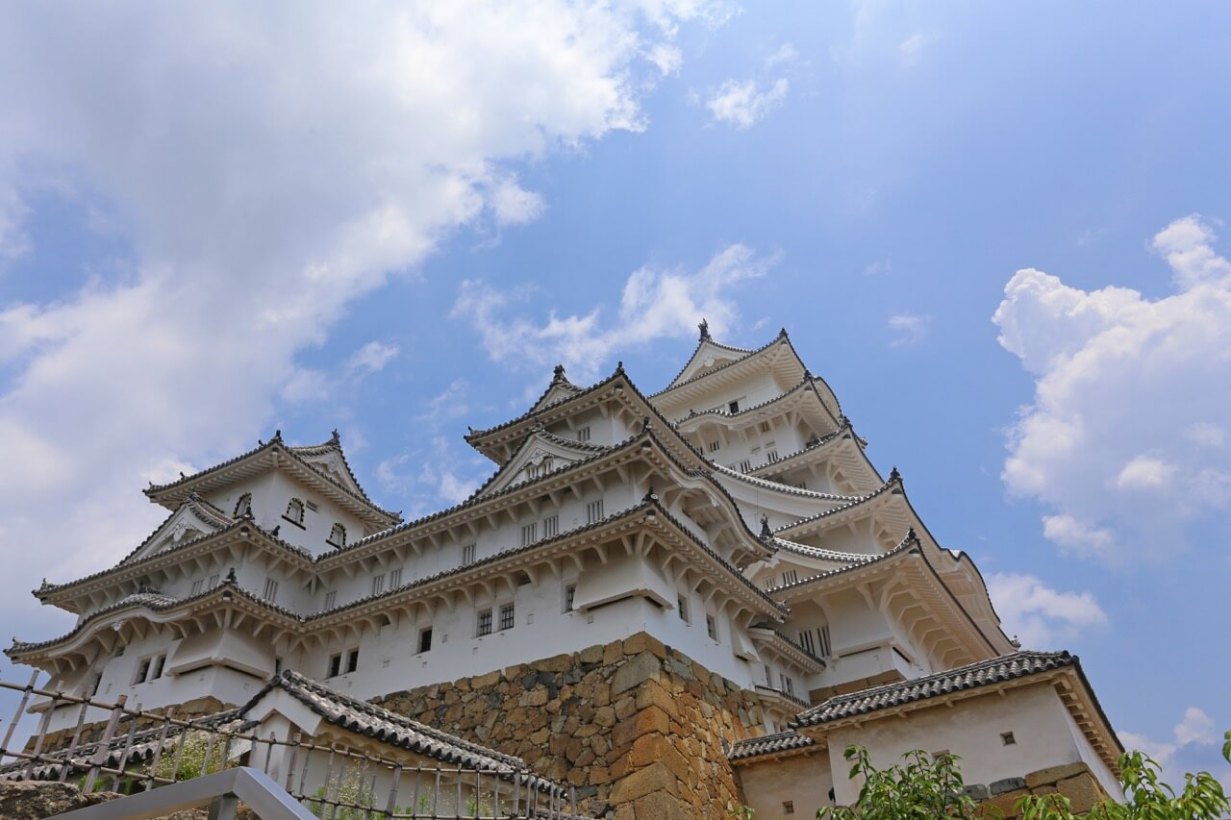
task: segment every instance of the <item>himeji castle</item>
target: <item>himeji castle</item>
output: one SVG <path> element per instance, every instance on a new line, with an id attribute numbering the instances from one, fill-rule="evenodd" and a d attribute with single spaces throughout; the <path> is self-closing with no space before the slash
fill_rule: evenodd
<path id="1" fill-rule="evenodd" d="M 561 366 L 525 414 L 465 438 L 494 465 L 489 479 L 464 502 L 411 522 L 373 502 L 354 475 L 337 434 L 318 445 L 292 446 L 279 434 L 231 460 L 144 492 L 168 513 L 160 527 L 112 568 L 75 580 L 42 583 L 36 598 L 77 616 L 73 630 L 47 641 L 15 641 L 6 654 L 51 675 L 49 689 L 204 715 L 266 699 L 271 682 L 355 709 L 364 702 L 466 742 L 525 762 L 536 774 L 578 790 L 596 817 L 719 817 L 750 806 L 758 820 L 804 814 L 857 797 L 841 753 L 848 744 L 862 744 L 882 766 L 911 749 L 958 754 L 972 795 L 1001 803 L 1034 789 L 1061 790 L 1076 802 L 1118 794 L 1116 760 L 1122 749 L 1075 656 L 1023 650 L 1005 635 L 972 557 L 942 546 L 911 503 L 902 474 L 877 470 L 830 386 L 809 370 L 784 330 L 760 349 L 740 349 L 714 340 L 703 321 L 693 354 L 666 388 L 643 392 L 621 365 L 595 385 L 574 385 Z M 50 715 L 49 729 L 67 732 L 75 711 Z"/>

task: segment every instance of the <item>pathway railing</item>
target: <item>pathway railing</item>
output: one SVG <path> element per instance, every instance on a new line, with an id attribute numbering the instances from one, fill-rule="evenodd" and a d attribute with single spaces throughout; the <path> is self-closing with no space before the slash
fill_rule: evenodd
<path id="1" fill-rule="evenodd" d="M 73 782 L 87 792 L 102 790 L 133 794 L 241 766 L 261 771 L 318 817 L 336 820 L 470 818 L 474 820 L 507 820 L 511 818 L 544 818 L 548 820 L 579 820 L 575 790 L 553 784 L 526 768 L 480 769 L 431 765 L 412 765 L 335 743 L 323 743 L 297 734 L 281 740 L 272 733 L 260 737 L 256 726 L 233 711 L 189 719 L 178 718 L 173 707 L 159 712 L 128 708 L 124 695 L 108 702 L 37 688 L 37 672 L 25 686 L 0 679 L 0 688 L 21 692 L 19 705 L 7 725 L 0 748 L 0 779 Z M 37 730 L 23 743 L 13 745 L 19 723 L 33 704 L 42 712 Z M 69 718 L 64 729 L 48 732 L 57 713 Z"/>

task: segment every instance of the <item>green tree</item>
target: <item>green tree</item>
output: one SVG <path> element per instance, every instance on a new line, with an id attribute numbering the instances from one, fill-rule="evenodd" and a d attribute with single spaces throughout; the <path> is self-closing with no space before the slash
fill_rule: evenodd
<path id="1" fill-rule="evenodd" d="M 849 777 L 864 779 L 857 802 L 850 807 L 822 808 L 816 814 L 822 820 L 892 820 L 896 818 L 971 818 L 984 816 L 975 802 L 964 794 L 962 777 L 953 755 L 932 756 L 919 750 L 903 755 L 903 763 L 879 771 L 872 764 L 867 750 L 853 745 L 845 750 L 846 759 L 853 762 Z M 1184 786 L 1180 793 L 1161 780 L 1159 764 L 1144 754 L 1136 750 L 1119 757 L 1124 802 L 1107 801 L 1094 807 L 1085 817 L 1095 820 L 1217 820 L 1231 813 L 1231 801 L 1218 781 L 1209 773 L 1186 774 Z M 1015 804 L 1022 820 L 1076 820 L 1069 800 L 1060 794 L 1026 796 Z M 1231 731 L 1226 732 L 1222 755 L 1231 764 Z"/>
<path id="2" fill-rule="evenodd" d="M 849 778 L 862 777 L 863 783 L 856 805 L 848 807 L 828 807 L 818 810 L 817 817 L 826 820 L 931 820 L 935 818 L 973 818 L 977 816 L 977 803 L 964 793 L 962 779 L 955 755 L 943 754 L 934 756 L 918 749 L 903 755 L 903 762 L 882 770 L 875 769 L 865 748 L 850 745 L 844 752 L 845 759 L 852 762 Z"/>

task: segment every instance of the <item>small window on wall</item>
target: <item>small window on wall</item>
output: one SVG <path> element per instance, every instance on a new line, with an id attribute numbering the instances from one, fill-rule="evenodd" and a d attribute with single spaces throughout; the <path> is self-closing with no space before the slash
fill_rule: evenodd
<path id="1" fill-rule="evenodd" d="M 400 567 L 390 571 L 389 576 L 389 589 L 395 589 L 400 588 L 402 584 L 402 575 L 403 571 Z"/>
<path id="2" fill-rule="evenodd" d="M 133 685 L 139 684 L 145 682 L 150 669 L 152 658 L 145 658 L 140 661 L 138 665 L 132 681 Z"/>
<path id="3" fill-rule="evenodd" d="M 336 606 L 337 590 L 331 590 L 326 593 L 324 600 L 324 610 L 330 610 Z"/>
<path id="4" fill-rule="evenodd" d="M 491 609 L 486 609 L 478 612 L 477 619 L 476 634 L 481 637 L 491 634 L 492 630 L 493 618 Z"/>
<path id="5" fill-rule="evenodd" d="M 564 612 L 570 612 L 574 610 L 574 603 L 576 588 L 576 583 L 568 584 L 564 587 Z"/>
<path id="6" fill-rule="evenodd" d="M 384 573 L 376 574 L 372 579 L 371 590 L 371 595 L 380 595 L 384 590 L 386 577 Z"/>
<path id="7" fill-rule="evenodd" d="M 677 611 L 680 619 L 686 623 L 690 623 L 690 619 L 688 605 L 688 599 L 683 595 L 679 595 L 677 598 Z"/>
<path id="8" fill-rule="evenodd" d="M 752 467 L 751 460 L 749 459 L 744 459 L 740 461 L 739 468 L 741 472 L 747 473 L 751 471 Z"/>
<path id="9" fill-rule="evenodd" d="M 706 625 L 707 635 L 714 640 L 718 640 L 718 636 L 717 623 L 715 617 L 710 614 L 706 614 Z"/>
<path id="10" fill-rule="evenodd" d="M 534 543 L 537 539 L 537 522 L 533 522 L 528 524 L 523 525 L 521 529 L 521 543 L 523 547 Z"/>
<path id="11" fill-rule="evenodd" d="M 461 566 L 467 566 L 475 562 L 476 548 L 476 544 L 467 544 L 462 547 L 461 556 Z"/>
<path id="12" fill-rule="evenodd" d="M 501 606 L 499 613 L 499 629 L 502 631 L 513 628 L 515 624 L 515 610 L 513 602 Z"/>
<path id="13" fill-rule="evenodd" d="M 720 441 L 716 440 L 709 442 L 707 448 L 709 452 L 716 452 L 720 449 L 721 445 Z"/>
<path id="14" fill-rule="evenodd" d="M 198 579 L 192 583 L 190 593 L 193 596 L 200 594 L 203 590 L 204 583 L 204 579 Z"/>
<path id="15" fill-rule="evenodd" d="M 425 653 L 431 650 L 433 633 L 432 627 L 428 627 L 421 630 L 419 634 L 418 645 L 418 651 L 420 654 Z"/>
<path id="16" fill-rule="evenodd" d="M 264 593 L 264 598 L 271 603 L 276 602 L 279 585 L 278 581 L 272 578 L 267 577 L 265 582 Z"/>
<path id="17" fill-rule="evenodd" d="M 161 678 L 163 674 L 166 658 L 164 653 L 153 658 L 149 679 L 150 680 L 155 680 Z"/>
<path id="18" fill-rule="evenodd" d="M 771 429 L 771 425 L 769 421 L 763 421 L 759 423 L 759 429 L 761 433 L 769 433 Z"/>
<path id="19" fill-rule="evenodd" d="M 543 532 L 544 538 L 551 538 L 557 536 L 559 531 L 559 523 L 558 514 L 554 514 L 546 517 L 543 521 Z"/>
<path id="20" fill-rule="evenodd" d="M 587 524 L 592 524 L 602 520 L 604 513 L 604 508 L 603 499 L 598 500 L 587 503 L 586 507 L 587 515 Z"/>
<path id="21" fill-rule="evenodd" d="M 728 406 L 728 410 L 730 414 L 735 414 L 739 412 L 739 401 L 735 400 L 730 402 Z"/>
<path id="22" fill-rule="evenodd" d="M 359 648 L 355 648 L 350 650 L 347 655 L 346 672 L 348 673 L 356 671 L 359 657 Z"/>
<path id="23" fill-rule="evenodd" d="M 346 546 L 346 540 L 347 536 L 345 527 L 340 523 L 334 523 L 331 530 L 327 543 L 339 548 Z"/>
<path id="24" fill-rule="evenodd" d="M 251 514 L 251 504 L 252 498 L 251 493 L 244 493 L 239 498 L 236 504 L 234 512 L 234 517 L 243 517 Z"/>
<path id="25" fill-rule="evenodd" d="M 589 442 L 591 435 L 591 428 L 587 426 L 577 429 L 577 440 L 580 442 Z"/>
<path id="26" fill-rule="evenodd" d="M 342 654 L 335 654 L 330 657 L 329 661 L 327 677 L 335 677 L 341 674 Z"/>
<path id="27" fill-rule="evenodd" d="M 303 502 L 297 498 L 292 498 L 289 502 L 283 517 L 286 520 L 298 526 L 303 526 L 305 510 Z"/>

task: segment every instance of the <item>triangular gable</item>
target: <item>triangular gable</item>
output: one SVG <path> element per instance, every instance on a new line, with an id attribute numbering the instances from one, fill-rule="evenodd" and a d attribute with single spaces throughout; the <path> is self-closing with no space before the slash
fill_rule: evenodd
<path id="1" fill-rule="evenodd" d="M 539 478 L 582 460 L 593 457 L 606 448 L 563 439 L 540 430 L 529 435 L 513 457 L 476 493 L 476 498 L 492 495 L 512 486 Z"/>
<path id="2" fill-rule="evenodd" d="M 534 413 L 563 400 L 570 398 L 581 392 L 581 388 L 566 381 L 561 382 L 553 382 L 541 398 L 532 407 L 529 413 Z"/>
<path id="3" fill-rule="evenodd" d="M 293 448 L 288 448 L 318 472 L 334 483 L 362 498 L 367 498 L 362 489 L 353 476 L 340 450 L 332 448 Z"/>
<path id="4" fill-rule="evenodd" d="M 196 498 L 189 498 L 164 521 L 141 545 L 122 561 L 121 565 L 132 563 L 160 552 L 218 532 L 232 523 L 223 513 Z"/>
<path id="5" fill-rule="evenodd" d="M 749 355 L 751 351 L 720 345 L 707 336 L 701 340 L 693 354 L 684 367 L 668 387 L 668 389 L 703 374 L 720 366 L 734 362 Z"/>

